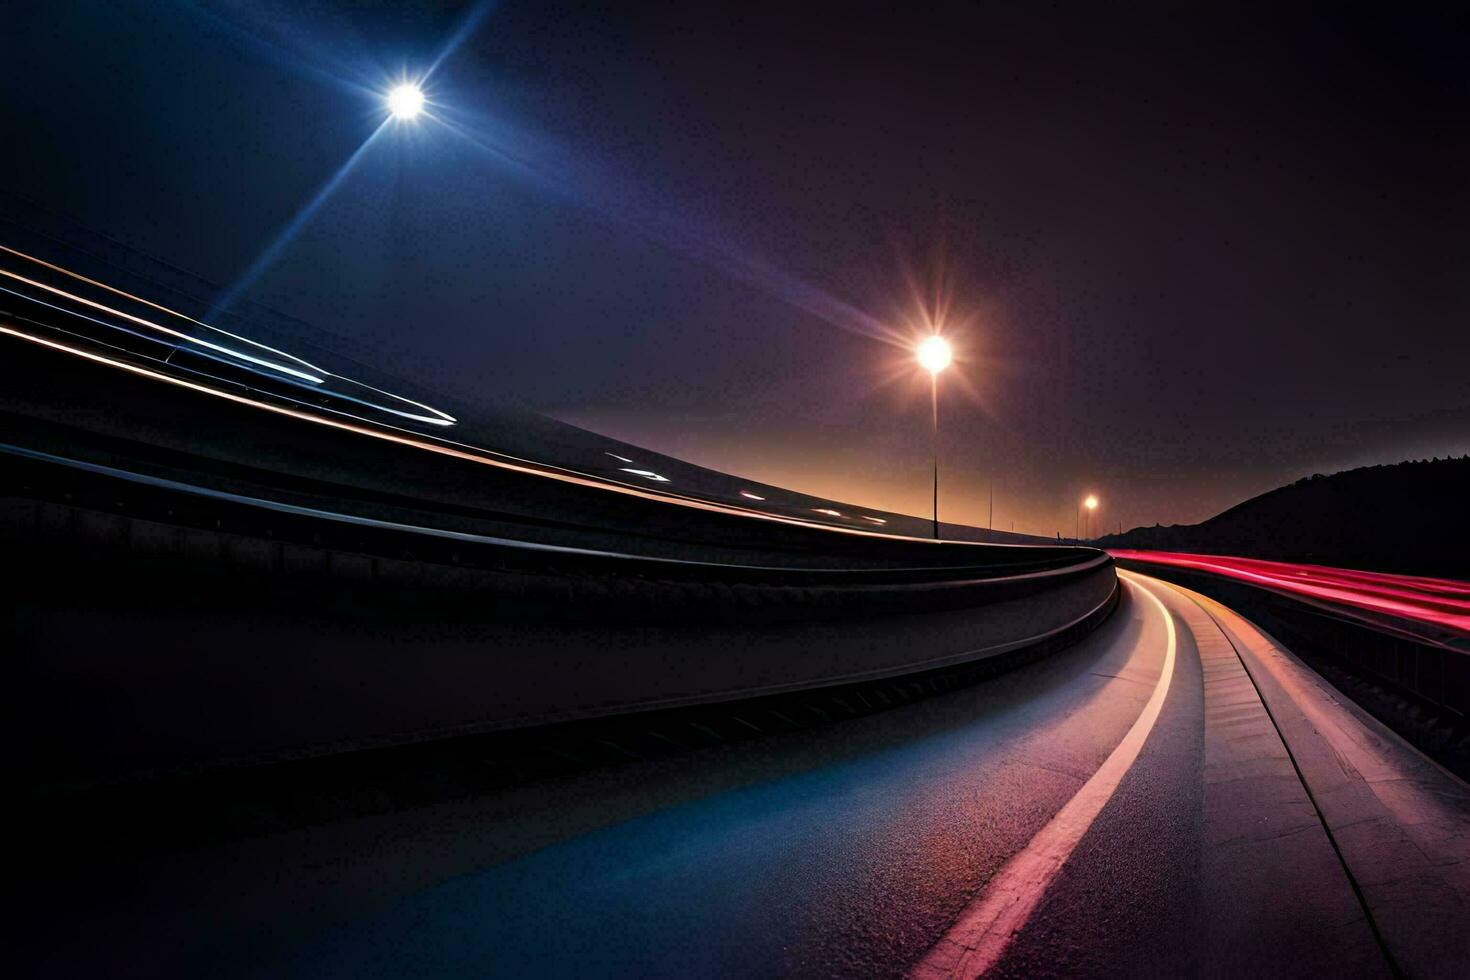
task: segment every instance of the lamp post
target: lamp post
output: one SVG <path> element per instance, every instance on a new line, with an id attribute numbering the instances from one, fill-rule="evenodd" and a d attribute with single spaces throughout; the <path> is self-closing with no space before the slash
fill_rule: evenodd
<path id="1" fill-rule="evenodd" d="M 953 353 L 949 342 L 936 332 L 923 340 L 917 347 L 915 353 L 918 364 L 930 373 L 931 385 L 933 480 L 933 535 L 936 541 L 939 537 L 938 506 L 938 459 L 939 451 L 938 396 L 937 380 L 939 373 L 952 363 Z"/>
<path id="2" fill-rule="evenodd" d="M 1082 507 L 1086 512 L 1087 523 L 1086 528 L 1090 535 L 1090 523 L 1092 514 L 1097 508 L 1099 503 L 1098 499 L 1095 495 L 1089 494 L 1082 503 Z M 1079 544 L 1081 539 L 1079 534 Z"/>

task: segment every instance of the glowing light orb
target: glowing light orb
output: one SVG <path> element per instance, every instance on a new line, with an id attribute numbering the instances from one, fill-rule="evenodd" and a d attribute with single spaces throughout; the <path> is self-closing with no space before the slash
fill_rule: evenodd
<path id="1" fill-rule="evenodd" d="M 1084 501 L 1084 506 L 1090 511 L 1096 509 L 1099 503 L 1098 498 L 1090 494 Z"/>
<path id="2" fill-rule="evenodd" d="M 422 92 L 417 85 L 407 83 L 396 86 L 388 93 L 387 100 L 388 107 L 393 116 L 400 120 L 410 120 L 414 118 L 422 111 L 425 99 Z"/>
<path id="3" fill-rule="evenodd" d="M 918 361 L 921 366 L 932 374 L 937 374 L 952 363 L 953 355 L 951 346 L 947 340 L 937 334 L 928 337 L 919 344 L 915 352 Z"/>

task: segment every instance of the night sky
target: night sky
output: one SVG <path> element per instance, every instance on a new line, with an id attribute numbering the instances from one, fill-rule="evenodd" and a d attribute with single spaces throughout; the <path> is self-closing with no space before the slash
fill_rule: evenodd
<path id="1" fill-rule="evenodd" d="M 962 361 L 942 382 L 944 516 L 983 524 L 992 479 L 997 528 L 1069 534 L 1078 496 L 1098 492 L 1103 526 L 1197 521 L 1253 494 L 1310 473 L 1470 450 L 1470 19 L 1398 9 L 1349 17 L 1227 3 L 1215 12 L 1160 6 L 970 5 L 664 4 L 563 7 L 559 4 L 118 2 L 9 4 L 0 33 L 0 186 L 341 337 L 343 348 L 455 399 L 506 400 L 710 467 L 873 507 L 924 514 L 928 505 L 928 383 L 885 335 L 911 336 L 940 305 Z M 256 279 L 244 273 L 383 122 L 382 93 L 396 80 L 426 71 L 458 32 L 462 38 L 425 82 L 435 119 L 386 126 Z"/>

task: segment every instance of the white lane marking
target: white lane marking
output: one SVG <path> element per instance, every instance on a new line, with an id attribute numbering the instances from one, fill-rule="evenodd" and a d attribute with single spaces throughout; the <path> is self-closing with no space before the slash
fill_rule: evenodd
<path id="1" fill-rule="evenodd" d="M 1135 576 L 1122 572 L 1129 584 L 1151 600 L 1165 620 L 1167 643 L 1163 669 L 1151 695 L 1137 719 L 1103 764 L 1041 831 L 999 870 L 978 899 L 968 907 L 939 943 L 909 972 L 912 977 L 978 977 L 995 966 L 1013 938 L 1023 928 L 1046 891 L 1129 770 L 1154 727 L 1168 693 L 1176 661 L 1176 633 L 1172 617 L 1160 599 Z"/>

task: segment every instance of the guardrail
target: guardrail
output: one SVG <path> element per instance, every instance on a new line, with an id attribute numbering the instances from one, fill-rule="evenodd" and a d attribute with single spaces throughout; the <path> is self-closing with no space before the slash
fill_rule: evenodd
<path id="1" fill-rule="evenodd" d="M 779 550 L 783 565 L 729 562 L 727 545 L 701 560 L 565 546 L 409 521 L 379 500 L 345 500 L 346 510 L 252 496 L 14 444 L 0 455 L 4 544 L 15 568 L 22 568 L 7 682 L 20 707 L 8 721 L 28 785 L 47 792 L 194 770 L 829 688 L 972 665 L 1091 627 L 1115 601 L 1116 581 L 1107 555 L 1070 549 L 992 549 L 867 539 L 877 557 L 854 565 L 848 538 L 814 530 L 838 552 Z M 931 559 L 921 566 L 900 561 L 912 553 Z"/>

